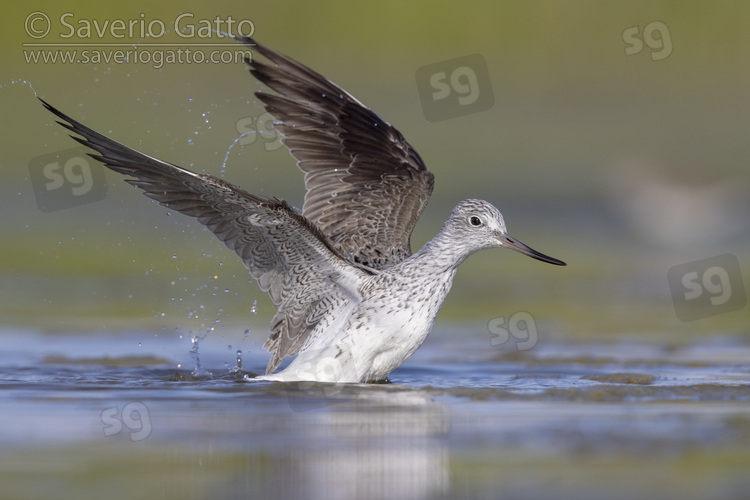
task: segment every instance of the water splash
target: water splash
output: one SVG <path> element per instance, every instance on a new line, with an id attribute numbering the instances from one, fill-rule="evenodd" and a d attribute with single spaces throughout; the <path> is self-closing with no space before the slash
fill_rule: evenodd
<path id="1" fill-rule="evenodd" d="M 205 370 L 201 365 L 199 353 L 199 343 L 208 335 L 208 331 L 199 330 L 198 333 L 191 338 L 192 346 L 190 354 L 194 362 L 194 368 L 191 374 L 194 377 L 204 377 L 212 375 L 209 371 Z"/>
<path id="2" fill-rule="evenodd" d="M 0 83 L 0 89 L 3 88 L 8 85 L 12 85 L 19 84 L 28 86 L 31 91 L 33 92 L 35 97 L 39 97 L 37 92 L 29 81 L 20 79 L 13 79 L 8 83 Z"/>
<path id="3" fill-rule="evenodd" d="M 238 349 L 236 352 L 236 363 L 234 367 L 230 369 L 229 370 L 230 373 L 240 373 L 243 371 L 242 360 L 242 351 Z M 228 362 L 227 365 L 228 367 Z"/>
<path id="4" fill-rule="evenodd" d="M 226 165 L 229 159 L 231 152 L 235 145 L 239 142 L 245 137 L 258 132 L 255 130 L 250 130 L 243 133 L 236 137 L 228 147 L 226 151 L 224 159 L 221 166 L 221 171 L 222 177 L 226 170 Z"/>

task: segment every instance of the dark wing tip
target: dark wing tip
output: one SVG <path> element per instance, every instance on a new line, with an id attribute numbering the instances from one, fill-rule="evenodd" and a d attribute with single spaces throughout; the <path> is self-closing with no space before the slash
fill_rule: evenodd
<path id="1" fill-rule="evenodd" d="M 242 36 L 238 37 L 234 37 L 235 40 L 243 44 L 248 46 L 257 44 L 256 43 L 255 41 L 252 37 L 248 36 Z"/>
<path id="2" fill-rule="evenodd" d="M 42 98 L 38 96 L 37 97 L 44 107 L 49 111 L 55 115 L 63 119 L 64 119 L 68 118 L 60 111 L 47 102 Z"/>
<path id="3" fill-rule="evenodd" d="M 99 134 L 83 125 L 65 114 L 41 98 L 37 96 L 45 108 L 59 118 L 61 120 L 55 120 L 56 123 L 77 135 L 70 135 L 70 137 L 86 147 L 92 147 L 91 137 L 94 137 Z"/>
<path id="4" fill-rule="evenodd" d="M 40 97 L 36 96 L 41 102 L 46 109 L 65 122 L 55 121 L 57 123 L 70 130 L 75 132 L 73 127 L 79 123 L 77 122 L 53 106 Z"/>

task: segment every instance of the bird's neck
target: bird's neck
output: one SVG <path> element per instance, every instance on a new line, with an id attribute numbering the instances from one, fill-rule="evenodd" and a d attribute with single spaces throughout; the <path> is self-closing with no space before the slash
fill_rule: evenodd
<path id="1" fill-rule="evenodd" d="M 471 254 L 462 243 L 449 235 L 444 226 L 437 235 L 412 256 L 419 264 L 432 269 L 434 273 L 449 273 L 454 274 L 459 265 Z"/>

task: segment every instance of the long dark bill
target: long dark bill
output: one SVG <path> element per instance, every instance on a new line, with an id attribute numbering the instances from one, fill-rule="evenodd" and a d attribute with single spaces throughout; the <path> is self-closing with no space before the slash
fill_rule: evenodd
<path id="1" fill-rule="evenodd" d="M 555 265 L 564 266 L 566 265 L 566 263 L 558 259 L 546 255 L 533 249 L 521 242 L 506 234 L 499 238 L 504 247 L 517 251 L 523 254 L 538 260 Z"/>

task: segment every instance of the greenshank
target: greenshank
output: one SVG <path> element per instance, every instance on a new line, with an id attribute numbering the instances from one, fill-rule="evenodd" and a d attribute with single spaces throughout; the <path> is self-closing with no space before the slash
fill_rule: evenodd
<path id="1" fill-rule="evenodd" d="M 347 92 L 309 68 L 249 38 L 237 39 L 268 62 L 262 62 L 253 57 L 245 60 L 251 74 L 275 93 L 257 92 L 257 97 L 275 120 L 274 125 L 304 175 L 306 193 L 301 214 L 282 199 L 257 196 L 213 176 L 196 173 L 129 148 L 85 126 L 43 101 L 44 106 L 62 121 L 57 122 L 75 134 L 70 137 L 98 153 L 90 155 L 115 172 L 131 177 L 126 181 L 143 190 L 145 195 L 166 207 L 196 219 L 238 255 L 262 290 L 268 293 L 276 309 L 264 347 L 272 354 L 263 380 L 353 383 L 381 381 L 408 359 L 425 340 L 448 293 L 458 266 L 471 254 L 489 248 L 509 248 L 543 262 L 565 266 L 565 262 L 542 254 L 509 236 L 501 213 L 488 202 L 469 198 L 457 204 L 437 235 L 414 254 L 410 245 L 410 235 L 431 194 L 434 179 L 417 153 L 396 129 Z M 285 357 L 295 358 L 281 371 L 276 372 Z"/>

